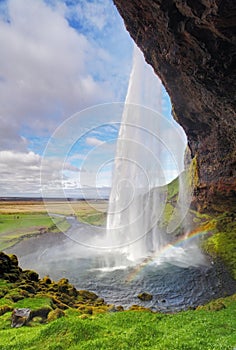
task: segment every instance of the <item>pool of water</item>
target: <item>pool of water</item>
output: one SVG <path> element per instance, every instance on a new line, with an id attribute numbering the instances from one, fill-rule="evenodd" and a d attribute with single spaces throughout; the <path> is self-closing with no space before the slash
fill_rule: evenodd
<path id="1" fill-rule="evenodd" d="M 233 294 L 236 290 L 236 285 L 222 265 L 208 261 L 202 266 L 177 266 L 176 262 L 166 261 L 157 261 L 149 259 L 142 263 L 129 265 L 121 255 L 118 260 L 114 256 L 112 252 L 107 252 L 81 244 L 62 233 L 48 233 L 29 238 L 22 241 L 6 252 L 17 254 L 22 269 L 32 269 L 38 272 L 41 277 L 48 275 L 55 280 L 65 277 L 79 289 L 87 289 L 95 292 L 109 304 L 122 305 L 127 308 L 134 304 L 151 308 L 157 311 L 169 312 L 197 306 L 217 297 Z M 77 222 L 77 238 L 80 234 L 81 241 L 85 242 L 87 238 L 93 239 L 98 233 L 96 228 Z M 137 295 L 142 292 L 147 292 L 153 295 L 153 299 L 147 302 L 139 300 Z M 111 261 L 116 260 L 116 267 Z"/>

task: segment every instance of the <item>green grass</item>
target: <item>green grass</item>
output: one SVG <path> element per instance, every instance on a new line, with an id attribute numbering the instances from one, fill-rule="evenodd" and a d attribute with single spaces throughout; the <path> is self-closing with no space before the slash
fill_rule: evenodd
<path id="1" fill-rule="evenodd" d="M 64 231 L 68 229 L 69 225 L 64 218 L 56 217 L 52 220 L 52 219 L 48 214 L 38 213 L 20 213 L 18 214 L 0 214 L 0 250 L 4 250 L 12 246 L 17 243 L 22 239 L 39 233 L 40 228 L 43 228 L 47 231 L 55 232 Z"/>
<path id="2" fill-rule="evenodd" d="M 173 199 L 178 196 L 179 188 L 179 179 L 178 177 L 176 178 L 171 182 L 167 185 L 167 191 L 168 191 L 167 195 L 167 199 L 168 201 L 172 199 Z"/>
<path id="3" fill-rule="evenodd" d="M 48 215 L 44 214 L 15 214 L 17 215 L 9 214 L 1 214 L 0 217 L 0 233 L 4 233 L 13 230 L 22 228 L 26 228 L 34 226 L 48 226 L 53 223 L 51 219 Z"/>
<path id="4" fill-rule="evenodd" d="M 30 308 L 31 310 L 35 310 L 43 307 L 47 307 L 47 306 L 51 307 L 52 305 L 51 299 L 47 297 L 39 297 L 37 296 L 33 298 L 26 298 L 15 303 L 15 307 L 18 308 Z"/>
<path id="5" fill-rule="evenodd" d="M 174 208 L 170 203 L 166 203 L 164 210 L 162 214 L 161 227 L 167 227 L 174 212 Z"/>
<path id="6" fill-rule="evenodd" d="M 42 349 L 47 350 L 58 350 L 62 349 L 73 350 L 77 349 L 86 350 L 117 350 L 144 349 L 167 350 L 232 350 L 236 345 L 236 321 L 235 317 L 236 309 L 236 302 L 229 298 L 226 307 L 218 311 L 199 310 L 182 312 L 170 315 L 158 314 L 142 311 L 130 311 L 102 314 L 84 319 L 80 319 L 78 311 L 70 310 L 66 311 L 67 316 L 59 319 L 50 323 L 33 327 L 24 327 L 17 329 L 13 329 L 7 328 L 0 330 L 0 346 L 1 350 L 38 350 Z M 5 322 L 5 326 L 9 325 L 9 320 L 10 313 L 0 316 L 0 321 Z"/>
<path id="7" fill-rule="evenodd" d="M 106 213 L 102 212 L 92 211 L 90 212 L 78 212 L 77 215 L 78 220 L 85 223 L 92 225 L 99 226 L 105 225 L 106 221 Z"/>

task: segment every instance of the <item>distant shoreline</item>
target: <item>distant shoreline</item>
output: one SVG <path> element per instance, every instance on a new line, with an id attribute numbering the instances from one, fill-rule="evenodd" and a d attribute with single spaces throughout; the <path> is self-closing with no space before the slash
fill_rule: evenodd
<path id="1" fill-rule="evenodd" d="M 108 201 L 109 199 L 108 197 L 100 198 L 75 198 L 67 197 L 69 198 L 62 197 L 64 198 L 54 197 L 43 198 L 41 197 L 0 197 L 0 202 L 24 202 L 28 201 L 33 202 L 55 202 L 74 201 Z"/>

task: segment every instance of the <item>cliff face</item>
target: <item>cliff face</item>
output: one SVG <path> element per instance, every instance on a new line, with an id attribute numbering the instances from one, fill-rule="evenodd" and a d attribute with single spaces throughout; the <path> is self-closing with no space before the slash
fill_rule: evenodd
<path id="1" fill-rule="evenodd" d="M 236 76 L 235 72 L 236 38 L 235 34 L 236 12 L 236 1 L 230 0 L 113 0 L 125 22 L 128 31 L 143 52 L 147 61 L 154 69 L 161 79 L 169 94 L 172 102 L 174 117 L 184 129 L 187 135 L 192 157 L 196 157 L 198 177 L 194 191 L 195 195 L 193 202 L 198 209 L 212 209 L 219 210 L 217 203 L 221 201 L 220 210 L 226 210 L 235 203 L 236 189 L 236 116 L 235 86 Z"/>

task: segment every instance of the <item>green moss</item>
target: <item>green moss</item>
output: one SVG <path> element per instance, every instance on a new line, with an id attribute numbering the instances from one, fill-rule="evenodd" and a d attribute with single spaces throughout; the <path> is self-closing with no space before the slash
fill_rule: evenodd
<path id="1" fill-rule="evenodd" d="M 50 311 L 47 317 L 47 321 L 50 322 L 62 317 L 65 316 L 65 313 L 61 310 L 58 308 L 57 309 Z"/>
<path id="2" fill-rule="evenodd" d="M 169 222 L 172 216 L 174 211 L 174 207 L 169 203 L 167 203 L 164 210 L 163 215 L 164 223 L 166 226 Z"/>
<path id="3" fill-rule="evenodd" d="M 235 280 L 236 278 L 236 232 L 230 232 L 232 233 L 224 232 L 217 232 L 219 233 L 215 234 L 207 239 L 203 242 L 203 249 L 214 258 L 218 258 L 217 257 L 221 258 L 229 269 L 233 276 Z"/>
<path id="4" fill-rule="evenodd" d="M 194 158 L 192 160 L 189 167 L 188 174 L 189 180 L 189 184 L 191 187 L 193 189 L 199 186 L 199 177 L 198 170 L 197 157 L 197 153 Z"/>
<path id="5" fill-rule="evenodd" d="M 214 311 L 218 311 L 223 309 L 229 307 L 236 302 L 236 294 L 235 294 L 225 298 L 220 298 L 212 301 L 204 305 L 200 306 L 198 306 L 196 310 L 198 311 L 201 310 Z"/>

